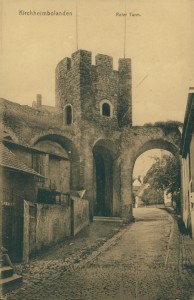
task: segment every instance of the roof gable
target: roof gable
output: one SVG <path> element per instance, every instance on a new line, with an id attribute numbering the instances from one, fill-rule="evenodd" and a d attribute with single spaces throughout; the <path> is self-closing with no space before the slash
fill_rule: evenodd
<path id="1" fill-rule="evenodd" d="M 42 175 L 30 168 L 24 163 L 19 159 L 17 158 L 15 154 L 8 149 L 1 141 L 0 144 L 0 151 L 1 155 L 0 160 L 0 165 L 7 168 L 16 170 L 21 172 L 26 173 L 40 177 L 44 177 Z"/>

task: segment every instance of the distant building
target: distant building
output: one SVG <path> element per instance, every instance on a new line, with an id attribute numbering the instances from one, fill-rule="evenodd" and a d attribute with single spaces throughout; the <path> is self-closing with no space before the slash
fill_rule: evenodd
<path id="1" fill-rule="evenodd" d="M 182 164 L 182 215 L 184 223 L 186 227 L 191 233 L 194 238 L 194 88 L 190 88 L 188 96 L 187 105 L 186 109 L 183 129 L 182 138 L 181 148 Z"/>
<path id="2" fill-rule="evenodd" d="M 28 199 L 31 201 L 35 202 L 36 198 L 36 182 L 44 180 L 44 177 L 29 167 L 21 160 L 11 151 L 7 148 L 5 144 L 1 142 L 0 145 L 0 151 L 1 155 L 0 166 L 1 183 L 0 188 L 1 200 L 2 208 L 1 212 L 2 216 L 2 241 L 3 246 L 7 249 L 12 259 L 21 259 L 22 255 L 23 245 L 23 226 L 24 214 L 23 205 L 24 199 Z"/>
<path id="3" fill-rule="evenodd" d="M 170 193 L 166 190 L 164 190 L 164 205 L 167 206 L 172 206 L 172 193 Z"/>
<path id="4" fill-rule="evenodd" d="M 150 185 L 147 182 L 146 184 L 142 183 L 141 183 L 139 179 L 136 179 L 133 183 L 133 187 L 134 201 L 135 203 L 134 204 L 135 208 L 141 207 L 143 204 L 142 198 L 144 191 L 148 188 L 149 188 Z"/>

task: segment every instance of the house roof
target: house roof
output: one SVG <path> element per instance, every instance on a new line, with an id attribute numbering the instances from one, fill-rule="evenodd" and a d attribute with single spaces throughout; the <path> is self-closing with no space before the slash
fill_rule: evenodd
<path id="1" fill-rule="evenodd" d="M 186 157 L 189 145 L 190 145 L 191 138 L 194 126 L 194 88 L 190 88 L 188 96 L 187 105 L 185 113 L 184 123 L 183 128 L 182 139 L 181 144 L 181 148 L 180 152 L 183 157 Z"/>
<path id="2" fill-rule="evenodd" d="M 141 197 L 143 194 L 144 190 L 148 188 L 149 184 L 147 183 L 145 184 L 143 184 L 139 187 L 138 187 L 137 191 L 136 189 L 134 190 L 133 188 L 135 196 L 137 196 Z"/>
<path id="3" fill-rule="evenodd" d="M 0 166 L 15 170 L 16 171 L 17 171 L 30 174 L 36 176 L 40 177 L 44 177 L 29 167 L 19 159 L 17 158 L 15 154 L 10 151 L 1 141 L 0 143 L 0 155 L 1 153 L 0 160 Z"/>
<path id="4" fill-rule="evenodd" d="M 138 188 L 143 184 L 138 180 L 140 179 L 135 179 L 133 183 L 133 187 L 138 187 Z"/>
<path id="5" fill-rule="evenodd" d="M 5 139 L 3 139 L 4 144 L 9 146 L 8 147 L 14 146 L 12 147 L 16 148 L 14 147 L 23 148 L 29 150 L 31 152 L 35 153 L 48 154 L 51 156 L 61 159 L 66 160 L 70 160 L 70 159 L 64 156 L 50 152 L 40 149 L 33 147 L 31 147 L 17 143 L 11 140 Z"/>

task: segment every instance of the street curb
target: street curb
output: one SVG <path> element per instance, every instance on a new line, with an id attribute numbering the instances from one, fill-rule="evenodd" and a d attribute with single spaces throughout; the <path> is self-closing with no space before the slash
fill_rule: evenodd
<path id="1" fill-rule="evenodd" d="M 111 238 L 107 240 L 104 244 L 90 255 L 89 256 L 89 257 L 84 260 L 78 265 L 77 264 L 76 269 L 79 268 L 81 269 L 82 268 L 87 265 L 92 263 L 102 252 L 106 251 L 120 239 L 123 234 L 128 231 L 129 227 L 132 224 L 130 224 L 126 225 L 127 228 L 120 229 L 122 230 L 116 234 Z"/>

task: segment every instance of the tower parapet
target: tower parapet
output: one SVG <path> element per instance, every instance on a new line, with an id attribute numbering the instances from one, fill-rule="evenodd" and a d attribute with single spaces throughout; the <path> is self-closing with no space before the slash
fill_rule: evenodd
<path id="1" fill-rule="evenodd" d="M 62 109 L 68 105 L 71 105 L 73 112 L 73 122 L 79 122 L 82 120 L 94 121 L 106 126 L 110 124 L 117 126 L 130 125 L 132 124 L 131 99 L 131 59 L 119 59 L 119 70 L 117 71 L 113 69 L 113 58 L 110 56 L 101 54 L 97 54 L 95 58 L 95 65 L 92 65 L 92 56 L 91 52 L 83 50 L 79 50 L 72 54 L 71 58 L 65 58 L 58 63 L 56 70 L 56 106 Z M 127 116 L 125 115 L 127 111 Z"/>
<path id="2" fill-rule="evenodd" d="M 95 58 L 96 66 L 97 68 L 101 68 L 103 72 L 104 71 L 109 70 L 109 71 L 113 69 L 113 58 L 110 56 L 101 54 L 97 54 Z"/>

